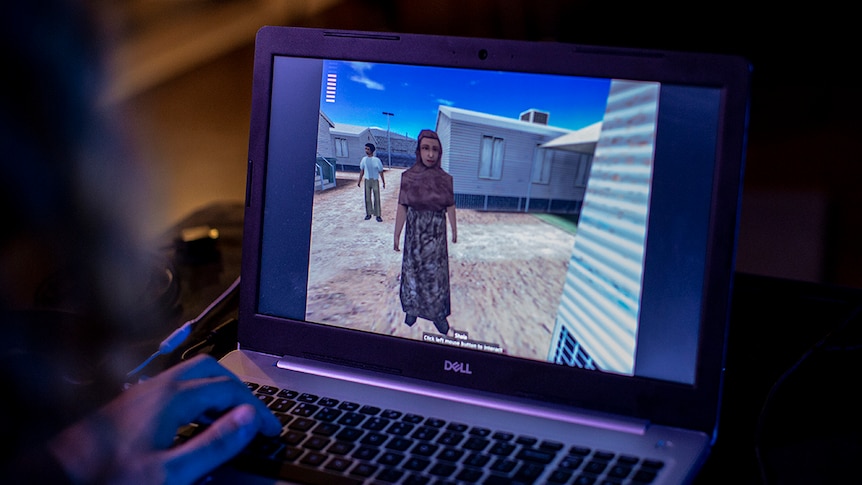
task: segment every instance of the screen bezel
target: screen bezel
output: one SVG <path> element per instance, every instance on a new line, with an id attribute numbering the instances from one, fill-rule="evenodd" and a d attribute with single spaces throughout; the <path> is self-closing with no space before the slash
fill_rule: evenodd
<path id="1" fill-rule="evenodd" d="M 625 50 L 555 44 L 397 34 L 377 34 L 268 27 L 259 31 L 255 59 L 253 99 L 249 149 L 249 188 L 246 206 L 240 315 L 240 347 L 277 355 L 288 354 L 347 364 L 413 378 L 615 413 L 669 425 L 712 431 L 715 426 L 720 389 L 737 223 L 747 109 L 748 67 L 744 60 L 723 56 Z M 421 64 L 653 81 L 665 84 L 708 87 L 720 91 L 717 146 L 704 254 L 706 263 L 702 283 L 698 353 L 700 357 L 693 385 L 564 367 L 553 364 L 453 348 L 258 314 L 262 237 L 266 195 L 264 190 L 271 116 L 270 98 L 274 55 L 316 59 L 335 59 L 416 64 L 415 52 L 421 52 Z M 651 262 L 652 249 L 647 256 L 645 279 L 655 279 L 644 288 L 675 288 L 682 280 L 672 272 L 649 272 L 650 267 L 671 263 L 665 258 Z M 471 375 L 446 371 L 442 362 L 471 362 Z M 689 195 L 674 189 L 661 204 L 682 204 Z M 650 237 L 647 244 L 668 246 L 674 242 Z M 660 183 L 665 177 L 657 165 L 655 175 Z M 370 359 L 368 348 L 382 349 Z M 297 86 L 296 92 L 307 92 L 308 87 Z M 410 359 L 398 359 L 398 355 L 411 355 Z M 484 49 L 486 58 L 475 55 Z M 308 250 L 300 245 L 291 250 Z"/>

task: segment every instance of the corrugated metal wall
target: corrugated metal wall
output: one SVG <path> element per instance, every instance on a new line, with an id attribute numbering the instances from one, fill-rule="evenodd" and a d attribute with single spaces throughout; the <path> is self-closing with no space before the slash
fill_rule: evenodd
<path id="1" fill-rule="evenodd" d="M 550 358 L 557 363 L 583 366 L 584 359 L 602 370 L 631 375 L 633 371 L 647 223 L 659 90 L 659 84 L 622 81 L 612 81 L 605 117 L 592 165 L 569 268 L 558 314 Z M 587 356 L 574 360 L 558 350 L 574 344 Z"/>

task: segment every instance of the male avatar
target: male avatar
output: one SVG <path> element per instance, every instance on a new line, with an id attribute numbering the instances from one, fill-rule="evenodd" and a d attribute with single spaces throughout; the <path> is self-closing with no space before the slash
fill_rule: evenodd
<path id="1" fill-rule="evenodd" d="M 369 220 L 373 215 L 378 222 L 382 222 L 381 213 L 380 186 L 378 180 L 378 176 L 385 190 L 385 181 L 382 162 L 378 157 L 374 156 L 375 149 L 375 145 L 371 143 L 366 143 L 365 148 L 366 156 L 363 157 L 360 163 L 360 174 L 357 186 L 361 186 L 364 177 L 365 183 L 364 198 L 366 215 L 365 220 Z"/>

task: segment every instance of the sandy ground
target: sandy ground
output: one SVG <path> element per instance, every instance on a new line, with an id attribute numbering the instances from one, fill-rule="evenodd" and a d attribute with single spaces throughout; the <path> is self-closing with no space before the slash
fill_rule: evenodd
<path id="1" fill-rule="evenodd" d="M 574 240 L 573 235 L 532 215 L 458 209 L 458 243 L 449 243 L 451 302 L 450 330 L 446 343 L 544 360 L 547 356 L 563 282 Z M 415 339 L 441 337 L 431 322 L 421 319 L 412 327 L 405 326 L 399 296 L 401 253 L 393 250 L 394 222 L 401 169 L 391 169 L 385 172 L 386 188 L 381 190 L 383 223 L 365 219 L 363 189 L 356 186 L 358 174 L 338 173 L 338 187 L 317 194 L 315 198 L 307 319 Z"/>

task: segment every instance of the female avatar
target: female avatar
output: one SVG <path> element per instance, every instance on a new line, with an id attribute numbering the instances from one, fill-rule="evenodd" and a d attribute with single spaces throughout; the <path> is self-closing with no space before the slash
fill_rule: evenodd
<path id="1" fill-rule="evenodd" d="M 449 331 L 450 295 L 446 221 L 448 217 L 452 232 L 452 242 L 457 243 L 457 228 L 452 176 L 441 168 L 442 147 L 438 136 L 433 130 L 422 130 L 419 135 L 416 152 L 416 163 L 402 173 L 394 237 L 394 249 L 398 252 L 401 234 L 406 225 L 402 263 L 400 295 L 403 310 L 406 314 L 405 324 L 412 326 L 419 317 L 432 321 L 439 332 L 446 335 Z"/>

